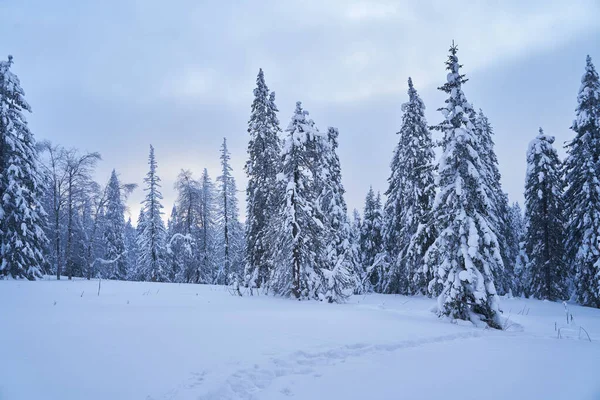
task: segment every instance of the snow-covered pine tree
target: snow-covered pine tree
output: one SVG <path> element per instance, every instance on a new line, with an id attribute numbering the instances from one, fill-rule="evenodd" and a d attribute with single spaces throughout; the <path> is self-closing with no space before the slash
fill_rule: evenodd
<path id="1" fill-rule="evenodd" d="M 177 208 L 176 204 L 174 204 L 170 215 L 167 221 L 167 231 L 169 238 L 174 231 L 177 224 L 178 219 L 177 216 Z"/>
<path id="2" fill-rule="evenodd" d="M 182 238 L 184 237 L 181 231 L 181 225 L 179 221 L 177 210 L 177 205 L 175 204 L 172 209 L 171 214 L 167 222 L 167 267 L 169 275 L 169 280 L 172 282 L 185 282 L 182 278 L 185 265 L 184 257 L 186 252 Z M 177 188 L 177 182 L 174 187 Z"/>
<path id="3" fill-rule="evenodd" d="M 525 225 L 523 212 L 519 203 L 515 202 L 509 207 L 508 214 L 509 214 L 508 221 L 509 228 L 507 238 L 507 243 L 509 247 L 507 252 L 512 260 L 514 266 L 512 280 L 510 286 L 513 294 L 519 296 L 524 294 L 522 285 L 523 279 L 522 275 L 527 262 L 524 257 L 525 252 L 524 247 Z"/>
<path id="4" fill-rule="evenodd" d="M 488 191 L 487 196 L 490 201 L 489 208 L 489 214 L 492 224 L 492 228 L 497 237 L 504 266 L 503 270 L 495 270 L 495 285 L 499 294 L 504 294 L 510 292 L 512 288 L 511 285 L 514 278 L 514 264 L 517 253 L 512 253 L 514 243 L 511 243 L 508 196 L 503 192 L 501 184 L 501 176 L 498 166 L 498 160 L 495 151 L 493 137 L 494 134 L 493 129 L 486 115 L 480 109 L 475 118 L 475 125 L 477 133 L 478 143 L 478 153 L 480 156 L 480 166 L 486 170 L 481 175 L 487 178 L 486 187 Z"/>
<path id="5" fill-rule="evenodd" d="M 221 161 L 221 175 L 216 179 L 219 183 L 218 204 L 218 215 L 217 219 L 220 237 L 217 241 L 219 248 L 219 272 L 217 278 L 217 283 L 228 285 L 234 281 L 239 283 L 242 271 L 241 270 L 243 259 L 243 248 L 240 248 L 241 238 L 243 235 L 241 223 L 239 221 L 239 213 L 236 184 L 230 164 L 231 155 L 227 147 L 226 137 L 222 143 L 220 159 Z"/>
<path id="6" fill-rule="evenodd" d="M 584 305 L 600 308 L 600 79 L 589 55 L 586 59 L 586 66 L 579 91 L 576 117 L 571 127 L 575 134 L 575 138 L 567 144 L 567 156 L 564 166 L 566 189 L 564 197 L 564 204 L 566 208 L 567 221 L 565 246 L 567 263 L 573 270 L 576 295 L 578 302 Z"/>
<path id="7" fill-rule="evenodd" d="M 144 180 L 146 187 L 146 197 L 142 203 L 143 215 L 145 217 L 138 222 L 138 245 L 139 249 L 138 266 L 140 273 L 144 280 L 149 280 L 153 282 L 163 282 L 168 281 L 168 272 L 166 266 L 166 231 L 164 223 L 162 219 L 162 207 L 161 201 L 163 197 L 160 191 L 160 179 L 156 174 L 157 164 L 154 152 L 154 147 L 150 144 L 149 163 L 150 168 Z"/>
<path id="8" fill-rule="evenodd" d="M 325 138 L 318 136 L 318 156 L 320 160 L 321 170 L 316 172 L 321 176 L 322 186 L 319 197 L 321 211 L 325 228 L 325 267 L 323 272 L 327 286 L 325 296 L 329 302 L 339 302 L 351 295 L 354 287 L 354 266 L 355 260 L 350 241 L 350 225 L 348 220 L 346 203 L 344 197 L 345 192 L 341 179 L 341 170 L 339 158 L 337 154 L 339 132 L 337 128 L 329 127 Z"/>
<path id="9" fill-rule="evenodd" d="M 269 286 L 275 294 L 286 296 L 291 295 L 300 299 L 320 299 L 323 292 L 323 275 L 321 270 L 324 250 L 325 229 L 320 212 L 314 167 L 317 150 L 317 135 L 322 135 L 315 127 L 313 121 L 307 118 L 308 112 L 302 109 L 301 102 L 297 102 L 295 112 L 286 131 L 288 134 L 283 143 L 282 162 L 283 166 L 280 179 L 285 188 L 285 198 L 279 214 L 281 221 L 280 229 L 272 232 L 278 250 Z"/>
<path id="10" fill-rule="evenodd" d="M 256 82 L 257 86 L 254 90 L 254 96 L 248 128 L 250 139 L 248 147 L 248 160 L 245 166 L 245 170 L 248 177 L 248 184 L 246 192 L 246 239 L 245 252 L 246 256 L 245 277 L 246 284 L 251 287 L 259 288 L 268 280 L 273 264 L 273 255 L 275 251 L 268 239 L 270 228 L 270 218 L 276 215 L 276 211 L 283 194 L 277 191 L 280 189 L 276 177 L 281 169 L 280 157 L 281 147 L 279 135 L 281 131 L 276 114 L 278 110 L 275 104 L 275 93 L 270 93 L 264 79 L 262 68 L 258 74 Z"/>
<path id="11" fill-rule="evenodd" d="M 408 83 L 409 102 L 402 104 L 403 115 L 398 144 L 395 149 L 391 165 L 391 174 L 388 180 L 389 185 L 386 193 L 387 199 L 384 209 L 384 221 L 383 236 L 386 254 L 389 261 L 389 268 L 384 278 L 383 291 L 389 293 L 411 294 L 416 293 L 427 294 L 427 286 L 432 277 L 423 275 L 423 257 L 432 240 L 434 233 L 424 227 L 431 225 L 425 222 L 430 216 L 435 193 L 434 176 L 434 159 L 433 143 L 424 114 L 425 106 L 409 78 Z M 419 230 L 420 225 L 424 226 Z"/>
<path id="12" fill-rule="evenodd" d="M 172 227 L 169 234 L 169 244 L 170 256 L 173 262 L 173 269 L 176 281 L 189 283 L 210 282 L 205 277 L 201 276 L 199 248 L 202 216 L 202 191 L 200 183 L 194 179 L 190 170 L 181 170 L 177 178 L 175 185 L 177 196 L 171 223 Z"/>
<path id="13" fill-rule="evenodd" d="M 205 167 L 200 180 L 200 204 L 198 240 L 199 262 L 198 273 L 196 283 L 216 283 L 216 279 L 219 271 L 216 244 L 216 194 L 213 182 L 208 173 Z"/>
<path id="14" fill-rule="evenodd" d="M 47 240 L 43 230 L 45 212 L 40 202 L 42 194 L 42 182 L 39 174 L 38 157 L 33 136 L 28 127 L 23 111 L 32 112 L 26 100 L 18 78 L 10 69 L 13 63 L 11 55 L 7 61 L 0 62 L 0 228 L 0 278 L 7 277 L 33 279 L 40 277 L 45 262 L 44 249 Z"/>
<path id="15" fill-rule="evenodd" d="M 113 169 L 106 191 L 106 209 L 104 217 L 104 226 L 103 238 L 105 245 L 104 253 L 105 267 L 102 276 L 108 279 L 114 279 L 123 280 L 127 279 L 127 274 L 128 270 L 125 243 L 125 225 L 124 218 L 125 208 L 121 191 L 121 186 L 115 170 Z"/>
<path id="16" fill-rule="evenodd" d="M 541 127 L 538 136 L 530 142 L 527 154 L 527 169 L 525 189 L 525 200 L 527 227 L 525 238 L 525 247 L 528 259 L 526 267 L 528 280 L 528 293 L 535 298 L 544 299 L 555 301 L 568 299 L 568 269 L 564 261 L 564 251 L 563 236 L 564 232 L 563 183 L 560 160 L 556 151 L 552 145 L 554 137 L 545 135 Z"/>
<path id="17" fill-rule="evenodd" d="M 481 319 L 493 328 L 500 328 L 499 300 L 494 283 L 494 271 L 503 269 L 498 240 L 492 228 L 493 223 L 490 213 L 490 200 L 487 196 L 489 189 L 485 186 L 490 179 L 485 176 L 486 170 L 481 164 L 476 130 L 472 116 L 476 115 L 463 93 L 462 86 L 467 80 L 459 71 L 461 66 L 458 61 L 457 48 L 453 43 L 446 66 L 448 71 L 447 82 L 439 89 L 449 96 L 440 110 L 445 119 L 435 128 L 443 133 L 442 146 L 443 152 L 439 162 L 437 182 L 440 188 L 433 205 L 433 222 L 438 229 L 435 239 L 425 255 L 425 262 L 436 278 L 429 285 L 438 284 L 442 286 L 438 301 L 438 315 L 464 320 Z"/>
<path id="18" fill-rule="evenodd" d="M 128 270 L 127 273 L 127 278 L 130 280 L 136 280 L 136 266 L 138 254 L 137 244 L 136 237 L 136 230 L 132 224 L 131 218 L 128 218 L 127 222 L 125 226 L 125 244 L 127 263 Z"/>
<path id="19" fill-rule="evenodd" d="M 244 281 L 245 253 L 245 224 L 239 221 L 238 220 L 236 231 L 232 236 L 232 243 L 230 243 L 231 265 L 231 270 L 229 282 L 230 285 L 234 285 L 238 288 L 243 285 Z"/>
<path id="20" fill-rule="evenodd" d="M 355 281 L 354 286 L 354 294 L 362 294 L 368 291 L 370 287 L 368 283 L 367 271 L 365 270 L 361 261 L 362 260 L 360 244 L 362 225 L 361 217 L 360 213 L 357 209 L 353 209 L 350 234 L 350 243 L 351 247 L 354 270 L 353 276 Z"/>
<path id="21" fill-rule="evenodd" d="M 524 214 L 521 206 L 518 202 L 514 202 L 509 209 L 509 219 L 511 227 L 511 230 L 517 238 L 522 238 L 525 232 L 525 227 Z"/>
<path id="22" fill-rule="evenodd" d="M 379 193 L 376 195 L 372 187 L 370 187 L 366 197 L 361 227 L 360 242 L 359 246 L 360 250 L 362 269 L 366 271 L 365 291 L 383 292 L 383 276 L 385 271 L 383 261 L 384 250 L 383 235 L 383 220 L 381 198 Z"/>
<path id="23" fill-rule="evenodd" d="M 130 273 L 130 279 L 137 281 L 146 281 L 145 273 L 140 263 L 141 257 L 140 258 L 141 248 L 141 240 L 142 234 L 146 224 L 146 218 L 144 212 L 144 207 L 142 207 L 139 212 L 136 226 L 135 231 L 135 248 L 137 252 L 135 262 L 131 272 Z"/>

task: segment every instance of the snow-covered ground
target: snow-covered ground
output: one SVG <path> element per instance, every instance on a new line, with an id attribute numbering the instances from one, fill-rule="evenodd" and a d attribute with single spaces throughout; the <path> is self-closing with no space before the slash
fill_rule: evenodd
<path id="1" fill-rule="evenodd" d="M 187 399 L 485 399 L 599 399 L 600 310 L 568 305 L 574 317 L 572 329 L 561 331 L 566 338 L 558 339 L 555 324 L 566 325 L 564 307 L 559 303 L 503 298 L 502 306 L 512 326 L 503 332 L 440 321 L 430 310 L 436 301 L 430 299 L 387 295 L 356 296 L 340 305 L 266 297 L 234 297 L 224 288 L 215 286 L 104 281 L 98 297 L 98 281 L 0 281 L 0 400 L 37 399 L 44 400 Z M 593 340 L 578 339 L 578 326 L 584 326 Z"/>

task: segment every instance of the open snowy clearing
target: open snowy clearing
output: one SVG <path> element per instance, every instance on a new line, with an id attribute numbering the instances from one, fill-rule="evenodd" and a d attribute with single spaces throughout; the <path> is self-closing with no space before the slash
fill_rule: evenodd
<path id="1" fill-rule="evenodd" d="M 234 297 L 225 288 L 216 286 L 103 281 L 98 297 L 98 281 L 0 281 L 0 343 L 0 399 L 153 399 L 393 399 L 600 399 L 597 364 L 600 359 L 600 310 L 569 305 L 574 328 L 562 331 L 564 338 L 558 340 L 555 324 L 566 325 L 563 304 L 521 299 L 502 299 L 502 306 L 512 325 L 509 331 L 501 332 L 439 320 L 430 310 L 436 301 L 430 299 L 388 295 L 355 296 L 346 304 L 327 304 L 311 301 L 300 302 L 264 296 Z M 579 326 L 583 326 L 592 338 L 579 338 Z"/>

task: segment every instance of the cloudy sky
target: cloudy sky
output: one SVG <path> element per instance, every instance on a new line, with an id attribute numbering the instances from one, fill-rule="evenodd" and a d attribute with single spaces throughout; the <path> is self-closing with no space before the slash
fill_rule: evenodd
<path id="1" fill-rule="evenodd" d="M 600 66 L 600 1 L 539 0 L 441 1 L 266 0 L 262 1 L 122 0 L 87 1 L 55 0 L 0 0 L 0 53 L 14 55 L 14 70 L 19 76 L 33 110 L 28 121 L 38 140 L 49 139 L 55 143 L 103 154 L 96 178 L 104 183 L 114 167 L 126 182 L 141 183 L 147 169 L 148 144 L 155 145 L 167 211 L 174 201 L 173 183 L 180 168 L 191 169 L 198 177 L 205 166 L 213 178 L 219 174 L 218 151 L 223 137 L 227 137 L 240 190 L 247 184 L 242 168 L 246 157 L 247 123 L 257 71 L 263 67 L 269 88 L 276 92 L 282 127 L 286 127 L 297 100 L 301 100 L 321 130 L 334 125 L 340 129 L 340 155 L 349 208 L 361 208 L 368 185 L 385 192 L 391 157 L 401 119 L 401 104 L 406 101 L 406 79 L 411 76 L 427 107 L 428 123 L 438 124 L 444 95 L 435 89 L 445 81 L 444 63 L 452 39 L 458 44 L 460 60 L 469 79 L 464 88 L 468 100 L 487 114 L 493 126 L 504 187 L 513 201 L 522 201 L 526 147 L 540 126 L 557 137 L 558 146 L 568 139 L 586 53 Z M 139 188 L 129 200 L 135 221 L 143 193 Z"/>

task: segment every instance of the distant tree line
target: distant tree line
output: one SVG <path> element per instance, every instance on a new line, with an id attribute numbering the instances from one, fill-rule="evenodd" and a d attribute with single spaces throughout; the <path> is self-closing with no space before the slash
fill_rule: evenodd
<path id="1" fill-rule="evenodd" d="M 30 111 L 17 77 L 11 72 L 12 58 L 0 63 L 0 222 L 1 254 L 0 277 L 35 279 L 45 274 L 74 277 L 232 285 L 239 294 L 261 292 L 296 298 L 340 302 L 352 294 L 375 292 L 438 297 L 438 314 L 455 319 L 482 320 L 492 327 L 501 328 L 499 295 L 525 296 L 551 300 L 575 299 L 581 304 L 600 308 L 600 80 L 589 55 L 579 93 L 575 119 L 571 127 L 576 137 L 566 144 L 568 156 L 561 162 L 553 146 L 554 138 L 541 130 L 528 146 L 524 213 L 518 203 L 511 204 L 502 188 L 491 123 L 481 109 L 476 110 L 467 99 L 463 89 L 467 80 L 458 61 L 457 48 L 453 43 L 446 62 L 447 80 L 439 89 L 447 95 L 438 125 L 428 126 L 424 113 L 425 105 L 409 77 L 408 100 L 402 107 L 402 119 L 384 198 L 370 187 L 362 215 L 356 210 L 348 216 L 337 149 L 340 132 L 334 126 L 321 131 L 299 101 L 285 130 L 280 125 L 274 92 L 268 90 L 262 69 L 258 74 L 248 127 L 248 159 L 244 168 L 248 178 L 245 225 L 240 222 L 236 187 L 225 138 L 220 151 L 221 171 L 214 183 L 205 168 L 197 180 L 189 170 L 181 170 L 175 185 L 177 197 L 166 226 L 163 220 L 162 194 L 154 148 L 150 146 L 149 169 L 144 181 L 145 198 L 135 228 L 131 220 L 125 221 L 127 197 L 137 185 L 123 183 L 114 169 L 105 186 L 92 179 L 101 154 L 69 149 L 46 141 L 36 144 L 23 114 Z M 433 142 L 432 129 L 441 133 L 440 144 Z M 436 162 L 436 145 L 442 154 Z"/>

